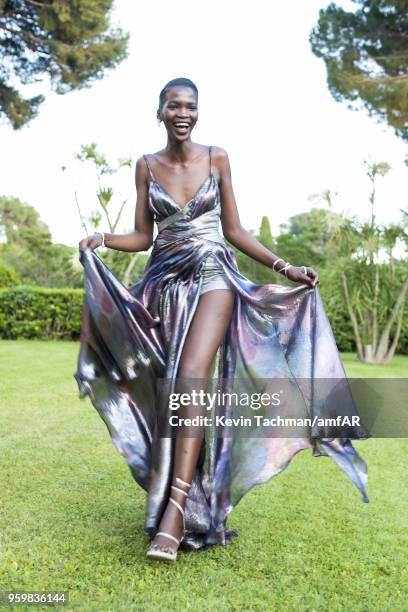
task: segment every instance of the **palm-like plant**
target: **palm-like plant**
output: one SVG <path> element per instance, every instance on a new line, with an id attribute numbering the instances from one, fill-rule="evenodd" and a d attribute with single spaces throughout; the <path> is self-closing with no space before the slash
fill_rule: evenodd
<path id="1" fill-rule="evenodd" d="M 387 226 L 377 224 L 375 218 L 376 184 L 378 177 L 384 176 L 391 169 L 387 163 L 373 163 L 365 161 L 366 172 L 371 184 L 370 200 L 371 213 L 369 221 L 360 221 L 354 216 L 343 216 L 343 222 L 332 230 L 329 243 L 331 254 L 328 260 L 336 262 L 334 273 L 340 274 L 342 291 L 354 332 L 358 359 L 367 363 L 384 364 L 389 363 L 396 351 L 402 328 L 405 302 L 408 289 L 408 274 L 407 267 L 394 257 L 394 250 L 399 240 L 408 245 L 407 216 L 406 212 L 401 224 L 393 223 Z"/>

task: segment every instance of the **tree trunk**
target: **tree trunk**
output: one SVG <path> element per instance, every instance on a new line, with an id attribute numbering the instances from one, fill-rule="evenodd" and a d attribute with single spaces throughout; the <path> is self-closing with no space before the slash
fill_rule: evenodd
<path id="1" fill-rule="evenodd" d="M 366 345 L 364 345 L 364 362 L 367 363 L 373 363 L 373 352 L 371 343 Z"/>
<path id="2" fill-rule="evenodd" d="M 364 361 L 364 355 L 363 346 L 360 334 L 359 325 L 351 304 L 346 276 L 344 272 L 341 273 L 343 289 L 347 307 L 352 324 L 354 332 L 356 344 L 357 351 L 357 355 L 359 360 Z"/>
<path id="3" fill-rule="evenodd" d="M 377 349 L 375 355 L 375 359 L 376 363 L 384 363 L 384 360 L 389 349 L 388 350 L 390 331 L 391 333 L 392 326 L 398 314 L 400 308 L 404 303 L 406 294 L 408 287 L 408 275 L 402 285 L 394 305 L 385 325 L 379 341 Z"/>
<path id="4" fill-rule="evenodd" d="M 402 326 L 403 317 L 404 313 L 405 298 L 401 305 L 400 309 L 400 313 L 398 319 L 397 328 L 395 334 L 394 339 L 391 346 L 386 355 L 383 361 L 384 364 L 389 364 L 392 359 L 395 353 L 398 343 Z"/>
<path id="5" fill-rule="evenodd" d="M 109 268 L 112 268 L 113 266 L 114 249 L 107 249 L 106 258 L 106 263 Z"/>
<path id="6" fill-rule="evenodd" d="M 374 354 L 376 353 L 378 341 L 378 300 L 380 289 L 380 279 L 379 268 L 378 263 L 375 267 L 375 275 L 374 296 L 372 316 L 372 345 Z"/>
<path id="7" fill-rule="evenodd" d="M 139 256 L 139 253 L 134 253 L 131 258 L 129 263 L 123 276 L 122 282 L 127 288 L 130 284 L 130 276 Z"/>

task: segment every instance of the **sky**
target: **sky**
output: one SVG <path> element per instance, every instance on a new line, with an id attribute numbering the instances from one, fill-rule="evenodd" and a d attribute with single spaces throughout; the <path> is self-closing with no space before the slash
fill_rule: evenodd
<path id="1" fill-rule="evenodd" d="M 53 93 L 47 82 L 31 87 L 32 92 L 46 92 L 47 98 L 35 120 L 18 132 L 5 124 L 0 126 L 0 194 L 17 197 L 36 208 L 51 230 L 54 241 L 74 246 L 84 237 L 75 202 L 75 190 L 83 212 L 88 214 L 97 209 L 94 180 L 90 169 L 84 171 L 74 157 L 82 144 L 97 143 L 99 150 L 113 162 L 118 158 L 131 157 L 134 165 L 118 177 L 116 185 L 123 197 L 130 196 L 118 232 L 133 231 L 135 201 L 134 164 L 139 156 L 159 150 L 166 145 L 166 130 L 155 121 L 159 92 L 168 80 L 180 76 L 191 78 L 199 89 L 199 121 L 192 134 L 193 142 L 226 148 L 230 159 L 234 192 L 242 225 L 248 230 L 258 228 L 263 215 L 269 216 L 274 235 L 290 216 L 324 205 L 311 200 L 310 196 L 330 189 L 338 194 L 334 201 L 334 211 L 346 211 L 367 219 L 370 212 L 368 199 L 370 186 L 363 164 L 364 159 L 388 162 L 392 168 L 388 175 L 378 181 L 376 215 L 380 224 L 400 220 L 400 209 L 407 209 L 407 168 L 404 163 L 406 147 L 387 126 L 377 123 L 364 112 L 354 112 L 334 101 L 327 89 L 325 63 L 312 54 L 308 37 L 317 20 L 319 10 L 329 4 L 323 0 L 272 3 L 267 0 L 231 3 L 208 0 L 179 5 L 161 0 L 139 3 L 117 0 L 112 20 L 131 34 L 128 58 L 91 87 L 61 96 Z M 100 229 L 109 231 L 103 221 Z"/>

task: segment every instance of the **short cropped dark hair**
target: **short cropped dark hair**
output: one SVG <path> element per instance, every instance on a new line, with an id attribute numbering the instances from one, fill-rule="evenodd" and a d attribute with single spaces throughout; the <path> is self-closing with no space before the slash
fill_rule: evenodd
<path id="1" fill-rule="evenodd" d="M 179 77 L 171 80 L 163 87 L 160 93 L 159 98 L 159 102 L 158 115 L 161 110 L 165 102 L 167 92 L 173 87 L 177 86 L 181 86 L 190 87 L 196 94 L 198 97 L 198 89 L 194 82 L 187 78 L 183 77 Z"/>

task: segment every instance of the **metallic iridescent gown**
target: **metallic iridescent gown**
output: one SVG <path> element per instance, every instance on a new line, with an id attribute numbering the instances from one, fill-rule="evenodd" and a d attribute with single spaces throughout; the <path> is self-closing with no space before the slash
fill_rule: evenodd
<path id="1" fill-rule="evenodd" d="M 307 285 L 283 286 L 276 284 L 258 285 L 239 273 L 234 253 L 218 232 L 221 202 L 217 181 L 211 173 L 188 204 L 182 209 L 152 175 L 149 188 L 149 206 L 156 222 L 158 232 L 142 280 L 127 289 L 92 250 L 86 249 L 80 256 L 84 271 L 85 294 L 79 356 L 75 374 L 81 399 L 88 395 L 107 427 L 113 442 L 128 464 L 135 480 L 147 493 L 146 533 L 153 538 L 168 500 L 175 440 L 170 434 L 168 422 L 168 396 L 158 393 L 159 381 L 165 379 L 174 385 L 183 345 L 200 296 L 205 261 L 210 254 L 218 261 L 235 292 L 235 305 L 230 325 L 217 355 L 218 379 L 229 384 L 236 380 L 251 393 L 257 379 L 308 379 L 313 383 L 319 379 L 342 379 L 345 383 L 340 399 L 351 406 L 345 411 L 352 412 L 352 402 L 345 372 L 318 289 Z M 237 532 L 226 530 L 227 516 L 244 494 L 255 485 L 264 483 L 283 470 L 298 451 L 310 448 L 314 455 L 327 455 L 333 459 L 361 492 L 364 501 L 368 501 L 366 494 L 367 466 L 347 438 L 317 437 L 311 434 L 300 437 L 249 437 L 233 431 L 226 437 L 215 435 L 207 427 L 203 448 L 186 505 L 186 536 L 181 547 L 195 549 L 214 544 L 228 544 Z M 310 404 L 308 412 L 324 414 L 326 409 L 323 401 L 318 408 Z M 355 438 L 367 436 L 356 433 Z"/>

